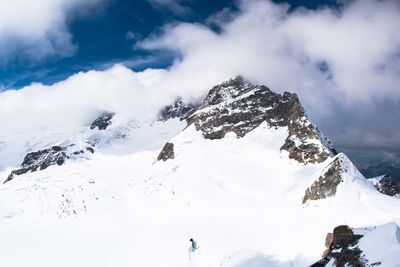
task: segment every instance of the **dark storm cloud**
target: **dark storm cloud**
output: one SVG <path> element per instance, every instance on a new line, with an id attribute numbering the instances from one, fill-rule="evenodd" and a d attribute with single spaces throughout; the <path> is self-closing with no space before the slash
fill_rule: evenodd
<path id="1" fill-rule="evenodd" d="M 339 148 L 357 160 L 372 163 L 382 161 L 390 161 L 400 166 L 400 104 L 398 100 L 386 100 L 382 101 L 377 101 L 366 105 L 357 103 L 345 109 L 339 109 L 327 119 L 320 123 L 330 135 Z"/>

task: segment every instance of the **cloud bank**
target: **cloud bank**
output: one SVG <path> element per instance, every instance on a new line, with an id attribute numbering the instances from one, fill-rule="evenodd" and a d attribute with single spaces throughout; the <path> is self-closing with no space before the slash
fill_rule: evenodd
<path id="1" fill-rule="evenodd" d="M 389 153 L 400 155 L 399 114 L 400 110 L 400 36 L 397 29 L 400 24 L 400 4 L 396 1 L 379 1 L 375 0 L 351 1 L 340 10 L 328 9 L 310 10 L 300 9 L 290 13 L 288 5 L 277 5 L 267 1 L 241 1 L 239 8 L 240 12 L 227 22 L 220 20 L 220 32 L 216 33 L 204 25 L 183 23 L 165 27 L 163 35 L 150 38 L 141 43 L 142 48 L 160 50 L 169 49 L 181 56 L 171 68 L 165 82 L 166 87 L 172 87 L 184 94 L 188 88 L 195 88 L 202 94 L 201 87 L 207 87 L 225 77 L 240 74 L 256 82 L 268 85 L 274 90 L 280 92 L 287 90 L 298 93 L 310 116 L 320 127 L 328 133 L 339 147 L 349 151 L 381 151 L 382 155 Z"/>
<path id="2" fill-rule="evenodd" d="M 33 1 L 27 0 L 15 0 L 11 1 L 0 1 L 0 65 L 6 64 L 13 59 L 21 59 L 25 60 L 38 61 L 44 58 L 54 56 L 68 56 L 74 53 L 76 48 L 73 43 L 73 39 L 67 28 L 66 21 L 69 13 L 79 10 L 84 9 L 97 3 L 102 0 L 89 0 L 85 1 L 73 0 L 37 0 Z"/>
<path id="3" fill-rule="evenodd" d="M 184 23 L 165 27 L 164 35 L 154 37 L 142 42 L 141 47 L 147 49 L 169 49 L 179 53 L 182 57 L 172 67 L 170 72 L 177 75 L 189 73 L 193 76 L 200 76 L 207 72 L 215 72 L 219 74 L 218 80 L 233 73 L 241 73 L 251 79 L 270 84 L 273 88 L 320 91 L 327 89 L 336 90 L 331 95 L 339 94 L 337 99 L 349 101 L 369 101 L 373 98 L 387 98 L 393 96 L 399 98 L 400 94 L 397 85 L 400 68 L 400 37 L 398 31 L 400 8 L 396 1 L 357 1 L 345 7 L 342 12 L 330 9 L 323 9 L 315 11 L 307 10 L 299 10 L 293 13 L 288 13 L 289 6 L 277 5 L 267 1 L 243 1 L 240 6 L 241 13 L 228 23 L 220 25 L 222 33 L 216 33 L 204 25 Z"/>
<path id="4" fill-rule="evenodd" d="M 219 31 L 215 32 L 206 25 L 195 23 L 175 23 L 164 27 L 162 33 L 151 36 L 138 44 L 137 49 L 153 50 L 176 54 L 176 61 L 166 70 L 147 70 L 137 73 L 118 65 L 104 72 L 93 71 L 78 74 L 52 86 L 33 85 L 20 90 L 0 93 L 0 120 L 12 124 L 17 128 L 23 124 L 24 119 L 14 120 L 25 116 L 33 128 L 43 124 L 50 125 L 59 121 L 87 120 L 86 114 L 105 109 L 113 110 L 128 117 L 142 118 L 147 114 L 155 114 L 160 107 L 180 95 L 189 100 L 201 97 L 215 84 L 229 77 L 240 74 L 254 82 L 267 85 L 276 92 L 290 91 L 298 93 L 311 118 L 333 141 L 340 149 L 359 155 L 377 151 L 383 156 L 399 159 L 400 151 L 400 51 L 400 36 L 397 29 L 400 24 L 400 7 L 397 1 L 358 0 L 349 2 L 341 10 L 325 9 L 313 10 L 299 9 L 289 13 L 289 6 L 273 4 L 269 1 L 252 0 L 239 2 L 238 10 L 229 14 L 229 10 L 223 10 L 225 19 L 213 20 L 218 25 Z M 221 17 L 214 13 L 213 18 Z"/>
<path id="5" fill-rule="evenodd" d="M 144 120 L 154 118 L 161 104 L 160 100 L 166 97 L 154 98 L 158 94 L 153 85 L 161 79 L 166 71 L 160 70 L 147 70 L 143 72 L 136 73 L 121 65 L 116 65 L 105 71 L 96 71 L 82 72 L 74 75 L 65 80 L 49 86 L 41 84 L 33 84 L 20 90 L 8 90 L 0 94 L 0 119 L 2 123 L 0 127 L 0 133 L 9 133 L 22 131 L 27 132 L 69 124 L 73 126 L 81 125 L 87 125 L 103 111 L 112 111 L 117 113 L 119 118 L 125 121 L 129 119 Z"/>

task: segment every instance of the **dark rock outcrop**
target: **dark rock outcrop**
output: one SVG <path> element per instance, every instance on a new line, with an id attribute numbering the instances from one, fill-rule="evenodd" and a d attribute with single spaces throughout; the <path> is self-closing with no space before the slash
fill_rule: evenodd
<path id="1" fill-rule="evenodd" d="M 336 266 L 365 266 L 366 262 L 362 257 L 362 251 L 357 247 L 358 241 L 362 236 L 354 234 L 351 228 L 346 225 L 342 225 L 335 228 L 332 235 L 332 239 L 331 244 L 329 244 L 328 250 L 324 254 L 324 258 L 310 266 L 315 267 L 320 266 L 324 266 L 333 258 L 335 261 Z"/>
<path id="2" fill-rule="evenodd" d="M 173 105 L 169 105 L 164 107 L 159 113 L 159 120 L 164 121 L 169 120 L 167 119 L 179 118 L 180 120 L 184 120 L 188 118 L 196 109 L 199 105 L 200 104 L 191 104 L 193 103 L 185 104 L 181 98 L 177 99 Z"/>
<path id="3" fill-rule="evenodd" d="M 160 153 L 159 154 L 157 158 L 158 161 L 162 160 L 165 161 L 169 159 L 174 159 L 174 144 L 172 143 L 167 142 L 164 146 Z"/>
<path id="4" fill-rule="evenodd" d="M 235 132 L 238 137 L 242 137 L 246 134 L 260 125 L 263 121 L 267 121 L 271 126 L 285 126 L 284 120 L 280 113 L 268 116 L 271 110 L 277 109 L 277 105 L 279 102 L 279 95 L 274 93 L 264 86 L 256 86 L 246 81 L 241 77 L 237 77 L 212 88 L 206 97 L 202 104 L 194 114 L 187 119 L 188 125 L 194 124 L 197 130 L 201 131 L 204 137 L 208 139 L 220 139 L 224 137 L 227 132 Z"/>
<path id="5" fill-rule="evenodd" d="M 377 187 L 378 191 L 382 193 L 387 195 L 392 196 L 400 195 L 400 180 L 399 180 L 387 175 L 386 175 L 378 182 Z"/>
<path id="6" fill-rule="evenodd" d="M 53 146 L 50 148 L 28 153 L 25 157 L 19 169 L 12 171 L 4 183 L 12 180 L 15 176 L 27 173 L 45 169 L 50 166 L 55 164 L 60 165 L 64 164 L 65 161 L 68 157 L 65 152 L 65 148 L 58 146 Z"/>
<path id="7" fill-rule="evenodd" d="M 332 235 L 332 241 L 327 251 L 322 259 L 311 266 L 312 267 L 322 267 L 326 266 L 329 261 L 334 260 L 334 266 L 339 267 L 366 267 L 379 266 L 380 262 L 371 263 L 364 257 L 363 252 L 358 245 L 358 241 L 364 236 L 359 234 L 355 234 L 349 226 L 345 225 L 342 225 L 335 228 Z"/>
<path id="8" fill-rule="evenodd" d="M 112 119 L 115 115 L 115 113 L 111 112 L 103 112 L 103 113 L 99 115 L 99 117 L 95 119 L 92 123 L 90 127 L 90 129 L 93 129 L 98 128 L 99 130 L 103 130 L 107 129 L 108 126 L 111 125 L 112 121 Z"/>
<path id="9" fill-rule="evenodd" d="M 55 165 L 63 165 L 67 159 L 69 159 L 72 157 L 76 157 L 87 152 L 93 153 L 94 151 L 92 147 L 87 147 L 84 149 L 72 149 L 76 145 L 72 144 L 68 146 L 63 146 L 55 145 L 49 148 L 44 149 L 29 153 L 25 156 L 23 161 L 19 169 L 13 170 L 4 182 L 5 183 L 11 180 L 16 176 L 24 174 L 29 172 L 33 172 L 46 169 L 50 166 Z"/>
<path id="10" fill-rule="evenodd" d="M 317 262 L 311 265 L 310 267 L 324 267 L 329 263 L 329 259 L 324 257 L 325 258 L 323 258 Z"/>
<path id="11" fill-rule="evenodd" d="M 337 186 L 343 181 L 342 174 L 348 170 L 348 166 L 352 163 L 342 154 L 339 154 L 324 170 L 322 174 L 310 187 L 306 189 L 305 195 L 303 199 L 303 203 L 305 203 L 309 200 L 316 200 L 325 198 L 333 196 L 336 194 Z"/>
<path id="12" fill-rule="evenodd" d="M 263 122 L 267 122 L 270 127 L 288 127 L 288 136 L 281 148 L 289 152 L 289 157 L 303 163 L 310 163 L 321 162 L 328 158 L 330 154 L 336 154 L 336 152 L 330 143 L 308 119 L 298 99 L 297 95 L 286 92 L 282 95 L 273 92 L 265 86 L 254 85 L 239 76 L 238 77 L 222 83 L 212 88 L 201 105 L 192 115 L 187 118 L 188 125 L 193 124 L 197 130 L 202 132 L 203 136 L 208 139 L 221 139 L 229 132 L 234 132 L 238 137 L 242 137 L 257 127 Z M 313 141 L 318 140 L 321 145 Z"/>
<path id="13" fill-rule="evenodd" d="M 329 156 L 331 154 L 336 155 L 337 153 L 335 149 L 329 140 L 311 123 L 309 121 L 298 99 L 297 95 L 285 92 L 281 100 L 286 104 L 282 105 L 285 107 L 282 111 L 286 115 L 287 119 L 286 120 L 289 134 L 284 143 L 281 149 L 289 152 L 289 158 L 297 160 L 299 162 L 304 163 L 308 162 L 313 163 L 325 161 Z M 308 142 L 311 140 L 319 140 L 323 146 L 324 144 L 326 149 L 317 145 L 313 142 Z"/>

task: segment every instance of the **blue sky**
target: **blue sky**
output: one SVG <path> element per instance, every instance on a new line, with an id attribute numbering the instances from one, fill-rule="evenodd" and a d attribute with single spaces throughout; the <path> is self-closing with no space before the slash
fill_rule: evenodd
<path id="1" fill-rule="evenodd" d="M 134 47 L 136 42 L 150 35 L 158 32 L 163 25 L 176 22 L 192 22 L 205 23 L 210 16 L 226 8 L 234 10 L 236 6 L 235 1 L 223 0 L 196 0 L 180 1 L 181 5 L 185 7 L 187 11 L 182 13 L 178 12 L 166 6 L 152 4 L 146 0 L 105 0 L 82 13 L 74 11 L 69 12 L 66 25 L 72 36 L 72 42 L 76 50 L 71 54 L 66 55 L 58 54 L 36 60 L 29 58 L 15 56 L 6 63 L 1 65 L 0 79 L 3 89 L 20 88 L 33 82 L 38 82 L 49 84 L 62 80 L 74 73 L 94 69 L 106 69 L 116 63 L 120 62 L 135 70 L 142 70 L 149 67 L 158 68 L 164 68 L 169 66 L 174 58 L 173 54 L 145 51 Z M 275 3 L 288 3 L 293 10 L 300 7 L 315 9 L 325 6 L 338 6 L 335 0 L 294 0 L 288 1 L 276 0 Z"/>

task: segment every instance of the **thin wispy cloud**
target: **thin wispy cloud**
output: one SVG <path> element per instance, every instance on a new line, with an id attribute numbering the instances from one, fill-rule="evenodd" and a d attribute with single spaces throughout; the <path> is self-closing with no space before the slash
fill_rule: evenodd
<path id="1" fill-rule="evenodd" d="M 176 15 L 183 16 L 191 14 L 192 10 L 182 2 L 185 2 L 181 0 L 147 0 L 153 7 L 159 10 L 168 10 L 172 12 Z"/>

